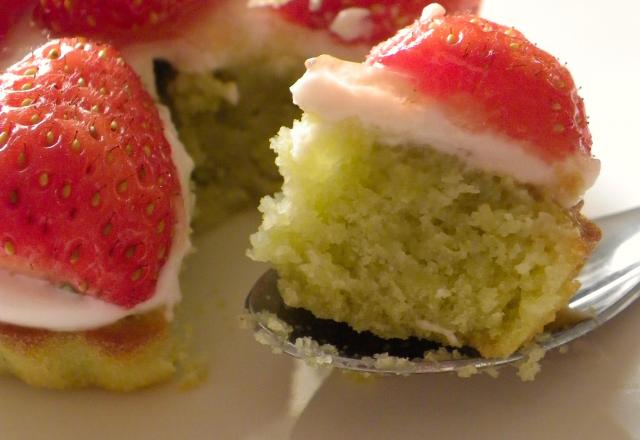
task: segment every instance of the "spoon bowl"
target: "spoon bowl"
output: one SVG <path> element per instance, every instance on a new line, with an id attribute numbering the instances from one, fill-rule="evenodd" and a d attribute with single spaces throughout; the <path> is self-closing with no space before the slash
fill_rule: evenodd
<path id="1" fill-rule="evenodd" d="M 522 351 L 505 358 L 483 358 L 472 348 L 459 349 L 460 358 L 443 360 L 432 360 L 423 353 L 441 348 L 441 344 L 416 338 L 405 340 L 380 338 L 368 332 L 355 332 L 347 324 L 316 318 L 306 310 L 291 308 L 285 305 L 278 291 L 278 274 L 273 270 L 268 270 L 254 285 L 246 300 L 245 307 L 254 318 L 257 339 L 277 352 L 282 352 L 297 358 L 344 369 L 370 373 L 397 374 L 450 372 L 472 367 L 479 370 L 511 364 L 524 360 L 527 355 Z M 550 326 L 547 330 L 546 337 L 537 343 L 545 351 L 560 347 L 592 331 L 628 307 L 640 294 L 640 207 L 600 218 L 595 221 L 602 230 L 603 238 L 578 277 L 581 287 L 571 300 L 567 310 L 571 316 L 580 317 L 567 326 Z M 389 356 L 403 361 L 397 362 L 388 362 Z M 289 331 L 283 332 L 283 321 Z M 274 315 L 280 324 L 274 324 Z"/>

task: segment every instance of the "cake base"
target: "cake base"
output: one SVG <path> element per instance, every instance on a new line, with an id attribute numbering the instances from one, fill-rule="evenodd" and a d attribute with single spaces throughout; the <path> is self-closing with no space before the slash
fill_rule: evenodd
<path id="1" fill-rule="evenodd" d="M 176 352 L 170 325 L 161 313 L 155 312 L 124 319 L 113 325 L 95 330 L 69 333 L 57 332 L 0 324 L 0 373 L 13 374 L 31 386 L 62 389 L 94 386 L 115 391 L 130 391 L 168 380 L 175 372 Z"/>
<path id="2" fill-rule="evenodd" d="M 545 328 L 579 288 L 576 276 L 599 237 L 597 228 L 574 211 L 562 208 L 546 194 L 505 177 L 467 168 L 460 160 L 425 146 L 391 146 L 381 144 L 354 121 L 332 124 L 306 116 L 290 130 L 283 129 L 272 145 L 278 154 L 277 164 L 284 179 L 282 193 L 263 199 L 260 209 L 265 215 L 260 231 L 251 238 L 253 259 L 271 262 L 280 275 L 279 289 L 288 306 L 305 308 L 318 317 L 344 322 L 358 331 L 368 331 L 385 338 L 426 338 L 454 347 L 471 346 L 485 357 L 507 357 Z"/>

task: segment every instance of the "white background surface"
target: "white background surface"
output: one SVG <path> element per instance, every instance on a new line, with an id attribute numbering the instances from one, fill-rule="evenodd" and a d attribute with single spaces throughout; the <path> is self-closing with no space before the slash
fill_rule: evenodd
<path id="1" fill-rule="evenodd" d="M 201 349 L 209 365 L 209 378 L 203 386 L 186 392 L 171 384 L 127 396 L 97 391 L 55 392 L 31 389 L 11 378 L 0 378 L 0 439 L 280 439 L 507 438 L 556 438 L 611 439 L 640 438 L 640 346 L 637 342 L 640 326 L 637 316 L 639 303 L 593 334 L 573 344 L 566 355 L 551 353 L 544 361 L 542 373 L 534 383 L 521 383 L 511 371 L 504 371 L 497 380 L 483 375 L 464 380 L 453 376 L 422 376 L 362 381 L 334 372 L 320 385 L 317 374 L 283 356 L 274 356 L 235 324 L 244 296 L 264 267 L 248 261 L 244 256 L 248 235 L 256 228 L 258 217 L 247 213 L 196 243 L 201 251 L 190 262 L 184 277 L 188 297 L 209 297 L 205 304 L 191 305 Z M 640 3 L 633 0 L 611 0 L 605 3 L 593 0 L 485 0 L 483 16 L 520 28 L 529 38 L 567 62 L 586 101 L 594 139 L 594 151 L 603 163 L 603 175 L 587 200 L 587 211 L 592 214 L 606 213 L 640 204 L 639 145 L 636 132 L 640 94 L 636 79 L 640 73 L 638 25 Z"/>

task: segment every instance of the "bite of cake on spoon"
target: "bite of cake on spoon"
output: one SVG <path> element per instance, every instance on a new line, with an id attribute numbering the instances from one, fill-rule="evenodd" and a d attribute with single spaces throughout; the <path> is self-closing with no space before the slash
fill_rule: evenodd
<path id="1" fill-rule="evenodd" d="M 567 303 L 579 286 L 575 278 L 601 236 L 597 227 L 580 214 L 582 194 L 595 182 L 601 164 L 591 155 L 591 142 L 584 106 L 569 71 L 555 58 L 530 42 L 518 31 L 470 14 L 446 14 L 441 5 L 428 5 L 420 19 L 373 49 L 363 64 L 325 56 L 310 59 L 304 76 L 292 87 L 294 101 L 305 113 L 291 128 L 285 128 L 271 141 L 284 182 L 280 193 L 262 200 L 263 224 L 251 240 L 250 257 L 272 263 L 279 275 L 279 289 L 287 305 L 309 310 L 317 317 L 346 323 L 357 331 L 369 331 L 383 338 L 425 338 L 452 347 L 472 346 L 484 357 L 507 357 L 538 335 Z"/>

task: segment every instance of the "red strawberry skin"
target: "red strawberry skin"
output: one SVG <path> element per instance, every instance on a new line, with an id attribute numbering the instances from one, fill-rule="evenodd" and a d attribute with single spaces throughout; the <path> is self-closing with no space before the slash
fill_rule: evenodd
<path id="1" fill-rule="evenodd" d="M 127 308 L 131 307 L 153 296 L 159 272 L 167 259 L 181 203 L 181 192 L 169 145 L 165 137 L 157 109 L 136 75 L 112 47 L 79 39 L 52 40 L 0 75 L 0 175 L 0 267 L 47 279 L 58 285 L 69 285 L 75 290 Z"/>
<path id="2" fill-rule="evenodd" d="M 276 3 L 273 7 L 287 20 L 313 29 L 329 29 L 336 16 L 343 10 L 356 7 L 368 9 L 371 13 L 371 19 L 373 23 L 373 32 L 368 36 L 350 41 L 350 43 L 362 43 L 375 44 L 391 36 L 399 29 L 408 25 L 420 16 L 423 9 L 432 0 L 322 0 L 319 7 L 314 7 L 314 0 L 291 0 L 283 4 Z M 438 2 L 451 12 L 477 12 L 481 0 L 441 0 Z"/>
<path id="3" fill-rule="evenodd" d="M 575 153 L 589 154 L 592 142 L 583 104 L 570 73 L 556 58 L 532 44 L 520 32 L 471 15 L 425 17 L 388 40 L 373 48 L 367 59 L 368 64 L 382 65 L 403 73 L 424 93 L 439 100 L 470 128 L 478 130 L 494 129 L 526 144 L 536 155 L 549 162 L 563 159 Z"/>
<path id="4" fill-rule="evenodd" d="M 27 11 L 34 6 L 35 2 L 34 0 L 0 0 L 0 42 L 4 39 L 15 23 L 18 22 Z"/>
<path id="5" fill-rule="evenodd" d="M 158 38 L 173 35 L 197 15 L 197 12 L 207 5 L 217 2 L 217 0 L 59 0 L 41 0 L 35 12 L 36 20 L 55 34 L 69 36 L 80 35 L 101 38 L 120 43 Z"/>

